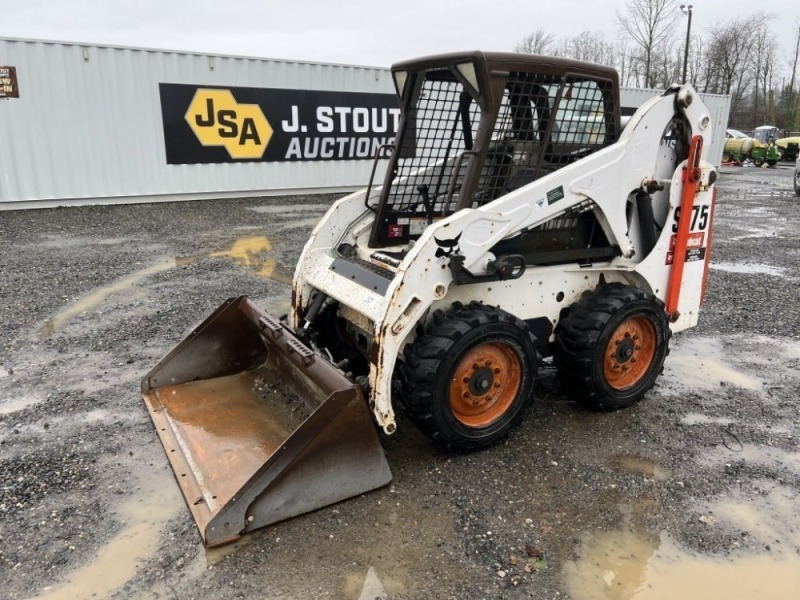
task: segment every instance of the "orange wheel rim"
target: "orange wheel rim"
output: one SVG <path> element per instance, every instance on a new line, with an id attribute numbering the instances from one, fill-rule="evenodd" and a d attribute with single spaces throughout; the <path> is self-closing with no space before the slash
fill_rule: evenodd
<path id="1" fill-rule="evenodd" d="M 471 349 L 457 364 L 452 377 L 449 396 L 450 407 L 455 418 L 463 425 L 473 428 L 485 427 L 495 422 L 503 416 L 513 403 L 520 389 L 522 372 L 522 366 L 519 356 L 510 346 L 500 343 L 486 343 Z"/>
<path id="2" fill-rule="evenodd" d="M 645 376 L 652 364 L 656 353 L 657 339 L 655 327 L 648 318 L 641 316 L 630 318 L 619 325 L 612 335 L 604 351 L 604 376 L 607 383 L 613 390 L 624 391 L 636 386 Z"/>

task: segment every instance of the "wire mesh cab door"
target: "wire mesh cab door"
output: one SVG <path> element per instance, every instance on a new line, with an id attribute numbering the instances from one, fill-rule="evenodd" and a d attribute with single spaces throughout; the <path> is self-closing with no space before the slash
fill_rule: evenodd
<path id="1" fill-rule="evenodd" d="M 401 124 L 380 201 L 370 243 L 372 247 L 403 245 L 418 237 L 429 224 L 456 211 L 455 200 L 464 184 L 470 157 L 476 153 L 476 140 L 483 114 L 477 80 L 473 86 L 457 69 L 445 67 L 434 67 L 408 74 L 410 91 L 401 98 L 403 105 Z"/>

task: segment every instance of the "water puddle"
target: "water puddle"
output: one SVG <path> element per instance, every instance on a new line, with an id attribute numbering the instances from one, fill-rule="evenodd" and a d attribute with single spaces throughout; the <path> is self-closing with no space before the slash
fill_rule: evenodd
<path id="1" fill-rule="evenodd" d="M 103 304 L 112 294 L 124 291 L 136 285 L 149 276 L 158 273 L 174 268 L 176 264 L 175 259 L 163 259 L 149 267 L 128 275 L 106 286 L 100 287 L 59 312 L 45 322 L 39 333 L 43 337 L 49 336 L 60 330 L 73 318 L 82 313 L 93 309 Z"/>
<path id="2" fill-rule="evenodd" d="M 769 547 L 770 553 L 777 558 L 798 558 L 797 549 L 800 545 L 800 528 L 786 525 L 798 523 L 800 516 L 800 499 L 796 491 L 784 486 L 775 485 L 774 481 L 757 481 L 761 493 L 746 502 L 736 497 L 723 499 L 708 509 L 721 524 L 729 524 L 747 533 L 750 541 L 763 548 Z"/>
<path id="3" fill-rule="evenodd" d="M 745 461 L 751 468 L 758 465 L 770 468 L 785 468 L 793 471 L 796 475 L 800 475 L 800 453 L 787 451 L 780 448 L 731 441 L 728 448 L 724 446 L 709 449 L 697 459 L 700 466 L 714 466 L 720 463 L 731 463 L 735 461 Z"/>
<path id="4" fill-rule="evenodd" d="M 727 426 L 735 423 L 732 419 L 724 417 L 712 417 L 699 413 L 686 413 L 681 419 L 681 423 L 685 425 L 716 425 Z"/>
<path id="5" fill-rule="evenodd" d="M 300 228 L 312 228 L 316 226 L 320 219 L 319 217 L 312 217 L 304 219 L 297 220 L 283 225 L 278 229 L 281 231 Z"/>
<path id="6" fill-rule="evenodd" d="M 741 369 L 727 363 L 724 358 L 725 353 L 718 340 L 707 338 L 693 338 L 674 346 L 665 364 L 665 374 L 658 385 L 662 393 L 679 393 L 685 390 L 718 390 L 721 385 L 730 385 L 754 391 L 762 390 L 764 381 L 745 373 Z"/>
<path id="7" fill-rule="evenodd" d="M 21 396 L 16 398 L 5 398 L 0 401 L 0 415 L 9 415 L 24 410 L 41 402 L 42 398 L 34 396 Z"/>
<path id="8" fill-rule="evenodd" d="M 254 538 L 258 536 L 260 532 L 249 533 L 229 543 L 219 546 L 211 548 L 205 548 L 205 566 L 210 567 L 216 565 L 226 557 L 236 552 L 244 546 L 250 543 Z"/>
<path id="9" fill-rule="evenodd" d="M 704 507 L 704 526 L 737 533 L 722 551 L 724 555 L 703 555 L 687 550 L 666 533 L 649 531 L 642 528 L 637 514 L 648 507 L 626 504 L 619 506 L 624 522 L 619 530 L 598 532 L 583 539 L 576 560 L 568 561 L 562 571 L 564 584 L 574 600 L 668 600 L 701 598 L 705 600 L 742 600 L 795 598 L 800 587 L 800 528 L 787 525 L 797 523 L 800 516 L 800 505 L 796 491 L 771 480 L 757 481 L 749 494 L 728 495 Z"/>
<path id="10" fill-rule="evenodd" d="M 652 461 L 635 456 L 629 455 L 625 455 L 615 458 L 616 465 L 623 470 L 630 473 L 641 474 L 656 481 L 666 481 L 670 476 L 670 472 L 656 463 Z"/>
<path id="11" fill-rule="evenodd" d="M 266 256 L 272 249 L 272 244 L 266 236 L 255 236 L 237 239 L 229 248 L 204 254 L 174 258 L 165 258 L 146 268 L 130 274 L 106 286 L 98 288 L 57 313 L 45 322 L 38 333 L 42 337 L 47 337 L 63 329 L 68 322 L 79 314 L 92 310 L 106 302 L 110 296 L 130 289 L 152 275 L 207 258 L 222 257 L 232 260 L 235 264 L 250 269 L 256 276 L 273 280 L 286 285 L 292 285 L 293 271 L 288 270 L 275 260 Z"/>
<path id="12" fill-rule="evenodd" d="M 310 212 L 323 213 L 327 211 L 331 206 L 331 204 L 309 204 L 305 205 L 265 205 L 253 207 L 247 207 L 252 211 L 265 214 L 294 215 L 300 213 L 306 213 Z"/>
<path id="13" fill-rule="evenodd" d="M 784 273 L 786 269 L 764 264 L 752 264 L 734 263 L 712 262 L 711 269 L 734 273 L 749 274 L 766 275 L 780 277 L 785 277 Z"/>
<path id="14" fill-rule="evenodd" d="M 796 555 L 778 558 L 768 555 L 747 555 L 724 558 L 704 556 L 685 551 L 666 534 L 648 536 L 630 531 L 599 533 L 582 550 L 580 559 L 567 564 L 564 571 L 567 587 L 574 600 L 673 600 L 683 598 L 701 598 L 705 600 L 740 600 L 793 598 L 800 587 L 800 559 Z"/>
<path id="15" fill-rule="evenodd" d="M 117 514 L 124 524 L 123 530 L 104 546 L 89 563 L 68 575 L 68 581 L 56 587 L 47 587 L 36 598 L 46 600 L 71 600 L 77 598 L 106 597 L 135 576 L 137 568 L 155 552 L 161 530 L 168 520 L 175 516 L 183 506 L 183 501 L 170 473 L 153 473 L 141 478 L 136 495 L 118 507 Z"/>

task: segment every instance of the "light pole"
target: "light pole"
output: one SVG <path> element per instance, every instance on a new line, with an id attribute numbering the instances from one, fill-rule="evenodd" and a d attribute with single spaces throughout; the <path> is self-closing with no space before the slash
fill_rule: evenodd
<path id="1" fill-rule="evenodd" d="M 680 9 L 684 14 L 688 14 L 688 20 L 686 38 L 683 67 L 682 82 L 685 84 L 687 80 L 687 69 L 689 48 L 693 5 L 685 5 L 680 5 Z"/>

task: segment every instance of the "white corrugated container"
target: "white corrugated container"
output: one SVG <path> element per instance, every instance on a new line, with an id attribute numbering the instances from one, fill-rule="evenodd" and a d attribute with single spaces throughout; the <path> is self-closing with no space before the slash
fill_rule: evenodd
<path id="1" fill-rule="evenodd" d="M 250 195 L 265 195 L 344 191 L 366 185 L 373 163 L 372 159 L 299 161 L 207 162 L 200 164 L 171 164 L 165 145 L 165 128 L 160 85 L 237 88 L 246 90 L 294 90 L 301 95 L 310 91 L 372 94 L 396 103 L 390 72 L 386 68 L 352 66 L 58 42 L 0 38 L 0 66 L 14 66 L 18 82 L 19 98 L 0 98 L 0 209 L 120 202 L 140 202 Z M 715 132 L 709 155 L 717 166 L 721 158 L 730 103 L 730 97 L 700 94 L 709 107 Z M 622 106 L 630 111 L 660 91 L 622 88 Z M 384 169 L 380 166 L 375 178 L 381 182 Z"/>
<path id="2" fill-rule="evenodd" d="M 175 199 L 353 189 L 367 184 L 373 160 L 298 162 L 254 162 L 207 164 L 167 164 L 159 91 L 159 83 L 302 90 L 319 90 L 395 94 L 388 69 L 215 55 L 17 39 L 0 39 L 0 65 L 15 66 L 19 85 L 19 98 L 0 99 L 0 208 L 156 200 L 166 198 Z"/>

